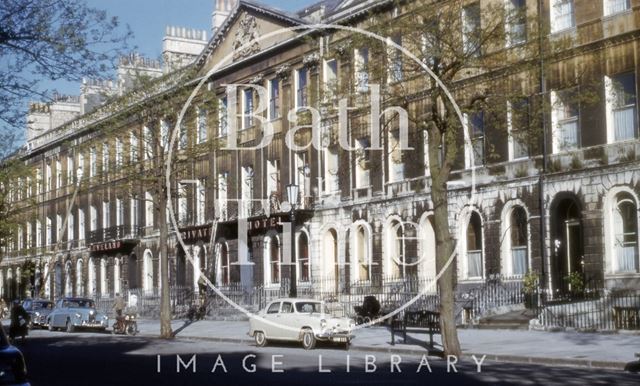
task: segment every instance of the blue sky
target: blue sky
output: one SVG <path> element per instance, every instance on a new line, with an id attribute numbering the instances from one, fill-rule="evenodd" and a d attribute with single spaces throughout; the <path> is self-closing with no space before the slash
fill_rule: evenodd
<path id="1" fill-rule="evenodd" d="M 128 24 L 134 33 L 134 38 L 130 46 L 137 46 L 136 50 L 146 56 L 153 58 L 160 58 L 162 49 L 162 39 L 167 25 L 186 27 L 207 30 L 210 38 L 211 28 L 211 14 L 213 10 L 215 0 L 86 0 L 90 7 L 106 10 L 111 16 L 118 16 L 122 24 Z M 295 11 L 318 1 L 316 0 L 260 0 L 263 4 L 289 11 Z M 79 94 L 79 84 L 58 81 L 54 83 L 50 82 L 44 82 L 40 85 L 42 89 L 56 90 L 61 93 L 74 95 Z"/>

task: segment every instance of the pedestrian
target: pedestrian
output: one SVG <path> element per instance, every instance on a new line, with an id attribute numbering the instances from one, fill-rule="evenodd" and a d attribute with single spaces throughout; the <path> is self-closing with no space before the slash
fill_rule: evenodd
<path id="1" fill-rule="evenodd" d="M 121 297 L 119 293 L 116 293 L 116 295 L 112 309 L 114 309 L 116 314 L 116 321 L 118 325 L 118 326 L 122 327 L 122 322 L 123 320 L 122 313 L 125 307 L 125 302 L 123 298 Z"/>
<path id="2" fill-rule="evenodd" d="M 9 334 L 11 342 L 15 342 L 16 336 L 22 336 L 22 342 L 24 343 L 26 335 L 28 334 L 28 328 L 30 316 L 22 306 L 19 300 L 14 300 L 13 307 L 12 306 Z"/>
<path id="3" fill-rule="evenodd" d="M 0 319 L 4 319 L 8 314 L 7 304 L 6 303 L 4 299 L 5 298 L 0 298 Z"/>

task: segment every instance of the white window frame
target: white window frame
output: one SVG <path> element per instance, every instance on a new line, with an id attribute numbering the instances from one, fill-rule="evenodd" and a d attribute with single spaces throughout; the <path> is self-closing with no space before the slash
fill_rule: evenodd
<path id="1" fill-rule="evenodd" d="M 145 226 L 148 227 L 153 227 L 154 225 L 154 205 L 153 198 L 152 194 L 148 191 L 146 191 L 145 194 Z"/>
<path id="2" fill-rule="evenodd" d="M 267 81 L 268 85 L 268 89 L 269 101 L 267 108 L 268 108 L 268 115 L 269 120 L 275 120 L 280 118 L 280 102 L 281 96 L 280 85 L 280 81 L 278 77 L 274 77 Z M 275 87 L 273 86 L 275 82 Z"/>
<path id="3" fill-rule="evenodd" d="M 207 112 L 207 110 L 203 107 L 198 107 L 197 110 L 196 124 L 197 130 L 196 129 L 197 135 L 197 143 L 200 144 L 206 142 L 208 138 Z"/>
<path id="4" fill-rule="evenodd" d="M 68 217 L 67 218 L 67 241 L 71 241 L 75 239 L 74 230 L 74 225 L 75 227 L 74 221 L 74 217 L 73 213 L 69 213 Z"/>
<path id="5" fill-rule="evenodd" d="M 102 228 L 105 229 L 110 228 L 110 202 L 108 201 L 103 201 L 102 204 Z"/>
<path id="6" fill-rule="evenodd" d="M 527 39 L 527 15 L 526 0 L 504 0 L 506 16 L 505 25 L 506 40 L 505 43 L 507 48 L 517 46 L 526 43 Z M 522 32 L 515 30 L 518 26 L 522 26 L 523 30 Z M 520 7 L 515 6 L 514 2 L 521 2 Z M 518 23 L 513 23 L 513 21 L 522 21 L 522 24 Z M 521 17 L 525 20 L 518 20 L 517 17 Z M 518 37 L 520 38 L 514 41 L 514 37 Z M 520 14 L 524 11 L 524 15 Z M 519 36 L 520 32 L 523 36 Z"/>
<path id="7" fill-rule="evenodd" d="M 228 135 L 228 101 L 226 97 L 218 98 L 218 137 L 224 137 Z"/>
<path id="8" fill-rule="evenodd" d="M 603 13 L 604 17 L 616 15 L 627 11 L 631 9 L 630 0 L 603 0 Z"/>
<path id="9" fill-rule="evenodd" d="M 621 141 L 637 139 L 638 127 L 638 120 L 637 115 L 638 111 L 637 106 L 637 90 L 635 73 L 629 72 L 613 75 L 604 77 L 605 91 L 605 108 L 606 112 L 607 142 L 609 143 L 613 143 Z M 633 94 L 634 103 L 621 106 L 617 105 L 617 98 L 615 94 L 616 91 L 614 85 L 615 79 L 620 76 L 630 75 L 633 74 L 634 96 Z M 615 113 L 625 109 L 632 114 L 633 121 L 633 136 L 619 139 L 617 135 Z"/>
<path id="10" fill-rule="evenodd" d="M 514 137 L 514 131 L 517 132 L 524 130 L 526 128 L 514 128 L 513 115 L 513 102 L 509 100 L 507 103 L 507 118 L 508 140 L 508 156 L 510 161 L 519 160 L 528 158 L 531 154 L 524 155 L 520 157 L 515 156 L 516 145 L 518 140 Z M 529 152 L 529 148 L 527 148 L 528 154 Z M 527 100 L 527 104 L 529 103 Z"/>
<path id="11" fill-rule="evenodd" d="M 84 240 L 85 238 L 85 231 L 86 233 L 85 226 L 86 226 L 85 221 L 85 214 L 84 209 L 80 208 L 78 208 L 78 239 L 80 240 Z"/>
<path id="12" fill-rule="evenodd" d="M 575 7 L 574 0 L 550 0 L 550 15 L 551 33 L 553 34 L 561 32 L 575 28 L 576 24 L 575 15 Z M 559 25 L 560 21 L 567 19 L 569 24 L 565 24 Z M 565 11 L 570 8 L 570 13 L 564 12 L 561 11 Z"/>
<path id="13" fill-rule="evenodd" d="M 568 92 L 573 92 L 573 89 L 565 89 L 561 90 L 553 90 L 550 94 L 551 106 L 552 134 L 552 153 L 556 154 L 562 152 L 575 150 L 581 148 L 581 137 L 580 106 L 578 102 L 577 115 L 569 117 L 564 117 L 564 107 L 565 107 L 558 94 Z M 575 121 L 577 133 L 576 134 L 576 144 L 568 147 L 564 144 L 560 143 L 560 138 L 559 134 L 560 130 L 560 125 L 570 123 Z"/>

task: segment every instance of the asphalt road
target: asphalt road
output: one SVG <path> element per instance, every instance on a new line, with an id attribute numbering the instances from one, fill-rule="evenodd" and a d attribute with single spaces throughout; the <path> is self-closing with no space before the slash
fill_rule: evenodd
<path id="1" fill-rule="evenodd" d="M 313 351 L 306 351 L 296 345 L 270 345 L 262 349 L 246 344 L 233 344 L 179 339 L 164 341 L 152 338 L 115 336 L 109 334 L 33 331 L 25 343 L 18 343 L 26 358 L 30 379 L 33 385 L 214 385 L 257 385 L 380 384 L 494 385 L 499 384 L 534 385 L 635 385 L 640 384 L 640 375 L 605 370 L 484 362 L 478 374 L 476 364 L 471 360 L 456 364 L 457 373 L 442 359 L 428 358 L 428 366 L 424 363 L 420 367 L 421 357 L 404 355 L 394 358 L 388 353 L 368 353 L 322 345 Z M 392 370 L 391 361 L 399 362 Z"/>

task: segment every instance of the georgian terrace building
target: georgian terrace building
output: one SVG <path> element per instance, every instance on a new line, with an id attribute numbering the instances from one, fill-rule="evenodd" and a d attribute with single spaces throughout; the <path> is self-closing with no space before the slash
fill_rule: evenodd
<path id="1" fill-rule="evenodd" d="M 357 26 L 373 12 L 401 18 L 420 2 L 325 0 L 293 15 L 243 0 L 219 2 L 214 13 L 215 33 L 190 60 L 195 82 L 228 55 L 232 59 L 215 72 L 185 117 L 181 149 L 214 142 L 211 151 L 179 162 L 188 164 L 189 175 L 176 182 L 171 203 L 181 226 L 169 236 L 170 285 L 198 287 L 198 278 L 174 234 L 178 231 L 203 272 L 217 285 L 240 283 L 245 287 L 279 288 L 290 278 L 289 266 L 283 265 L 283 251 L 289 248 L 280 223 L 288 221 L 286 186 L 293 183 L 301 187 L 296 208 L 295 265 L 298 288 L 321 283 L 332 291 L 341 291 L 348 283 L 435 276 L 435 241 L 431 218 L 430 179 L 424 141 L 419 143 L 412 159 L 390 151 L 348 152 L 336 146 L 338 125 L 335 115 L 323 113 L 321 125 L 328 136 L 326 146 L 293 152 L 285 143 L 285 133 L 294 126 L 287 112 L 303 105 L 322 107 L 329 84 L 338 82 L 368 94 L 366 63 L 374 61 L 366 47 L 350 49 L 339 32 L 288 31 L 261 41 L 259 37 L 282 28 L 321 22 Z M 526 20 L 515 26 L 517 41 L 505 42 L 506 49 L 526 43 L 531 20 L 540 21 L 552 37 L 573 39 L 573 50 L 536 80 L 545 99 L 555 107 L 544 117 L 539 146 L 525 146 L 510 135 L 519 129 L 513 120 L 505 119 L 503 140 L 493 137 L 482 113 L 464 117 L 473 125 L 471 148 L 466 148 L 450 183 L 450 224 L 461 250 L 456 266 L 461 291 L 498 274 L 518 281 L 529 271 L 538 272 L 549 289 L 562 288 L 564 278 L 574 271 L 588 281 L 604 282 L 610 288 L 638 288 L 638 207 L 639 203 L 637 78 L 640 11 L 639 0 L 505 0 L 507 7 L 522 7 Z M 135 288 L 153 291 L 159 287 L 158 216 L 153 207 L 154 189 L 141 186 L 131 193 L 108 167 L 145 161 L 144 137 L 149 130 L 163 131 L 176 122 L 176 116 L 127 116 L 126 110 L 111 111 L 106 104 L 58 127 L 30 137 L 19 156 L 34 169 L 34 180 L 18 182 L 26 187 L 13 197 L 13 205 L 24 205 L 25 223 L 3 255 L 0 278 L 3 297 L 24 296 L 25 290 L 42 288 L 48 298 L 65 294 L 99 296 Z M 274 133 L 268 145 L 257 150 L 225 150 L 230 134 L 227 112 L 230 107 L 224 84 L 243 84 L 236 93 L 238 147 L 256 145 L 261 139 L 259 120 L 249 114 L 262 104 L 262 118 L 273 123 Z M 588 104 L 568 97 L 576 90 L 557 87 L 578 71 L 584 64 L 599 82 L 599 102 Z M 466 33 L 483 21 L 482 8 L 489 0 L 465 1 L 460 13 Z M 350 118 L 349 138 L 355 146 L 364 149 L 372 142 L 358 115 Z M 100 122 L 111 114 L 126 116 L 117 137 L 101 137 Z M 169 95 L 182 87 L 171 73 L 157 81 L 158 94 Z M 477 201 L 471 203 L 471 156 L 475 162 Z M 239 243 L 238 219 L 247 219 L 247 244 Z M 261 101 L 253 84 L 267 89 L 267 100 Z M 382 138 L 387 150 L 399 139 L 391 135 Z M 85 181 L 87 187 L 74 194 L 77 180 Z M 397 264 L 419 258 L 417 266 Z M 30 261 L 37 267 L 23 274 Z M 33 106 L 40 112 L 53 106 Z M 245 258 L 251 265 L 234 265 Z M 391 67 L 400 75 L 402 65 Z M 488 157 L 490 147 L 498 156 Z M 393 39 L 402 46 L 402 36 Z M 152 106 L 154 96 L 145 101 Z"/>

